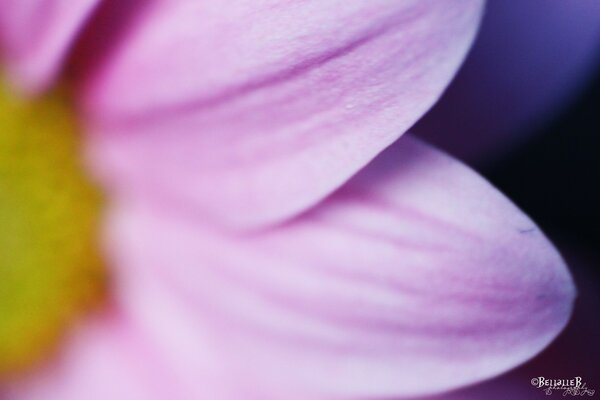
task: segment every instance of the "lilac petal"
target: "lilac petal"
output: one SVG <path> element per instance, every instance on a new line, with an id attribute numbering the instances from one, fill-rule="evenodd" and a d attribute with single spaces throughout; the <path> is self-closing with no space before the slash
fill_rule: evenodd
<path id="1" fill-rule="evenodd" d="M 59 357 L 34 374 L 18 381 L 5 384 L 4 391 L 0 387 L 0 395 L 4 394 L 9 400 L 106 400 L 110 399 L 161 400 L 169 399 L 188 400 L 202 399 L 219 400 L 234 400 L 244 398 L 228 389 L 227 384 L 223 381 L 217 384 L 214 377 L 210 377 L 201 370 L 195 370 L 194 393 L 181 382 L 167 363 L 159 357 L 152 347 L 147 345 L 144 333 L 123 313 L 115 313 L 112 315 L 100 316 L 74 332 Z"/>
<path id="2" fill-rule="evenodd" d="M 156 366 L 144 347 L 143 340 L 139 340 L 127 322 L 119 316 L 107 316 L 107 317 L 93 321 L 72 335 L 68 344 L 58 359 L 49 364 L 32 376 L 8 386 L 10 400 L 44 400 L 49 399 L 72 400 L 137 399 L 160 400 L 155 383 L 167 379 L 167 376 L 158 376 Z"/>
<path id="3" fill-rule="evenodd" d="M 410 137 L 402 140 L 322 204 L 289 223 L 257 233 L 233 236 L 217 233 L 202 221 L 180 210 L 150 206 L 141 199 L 121 200 L 109 226 L 110 246 L 119 274 L 124 306 L 146 333 L 152 346 L 167 356 L 189 382 L 197 369 L 202 371 L 207 347 L 218 354 L 219 366 L 236 386 L 261 394 L 260 398 L 350 398 L 421 395 L 444 391 L 495 376 L 534 356 L 564 328 L 571 311 L 575 288 L 563 261 L 537 227 L 511 203 L 471 170 Z"/>
<path id="4" fill-rule="evenodd" d="M 126 193 L 142 193 L 201 210 L 206 217 L 235 226 L 255 226 L 283 219 L 304 210 L 334 190 L 413 124 L 437 99 L 461 63 L 474 35 L 481 12 L 481 0 L 375 1 L 320 0 L 294 3 L 277 0 L 223 2 L 219 1 L 178 1 L 157 1 L 139 15 L 108 60 L 81 91 L 94 136 L 90 145 L 94 167 L 109 188 Z"/>
<path id="5" fill-rule="evenodd" d="M 491 0 L 488 5 L 480 34 L 462 69 L 438 104 L 413 130 L 460 158 L 475 162 L 486 161 L 524 140 L 552 117 L 556 115 L 583 90 L 593 73 L 600 55 L 600 3 L 596 0 L 583 0 L 572 2 L 560 0 L 510 2 L 503 0 Z"/>
<path id="6" fill-rule="evenodd" d="M 35 92 L 46 88 L 52 81 L 58 73 L 70 47 L 74 42 L 77 35 L 92 12 L 102 0 L 1 0 L 0 5 L 0 47 L 2 51 L 3 61 L 7 63 L 13 79 L 21 88 L 31 92 Z"/>
<path id="7" fill-rule="evenodd" d="M 600 356 L 600 344 L 597 339 L 600 335 L 600 325 L 597 315 L 600 308 L 600 294 L 597 287 L 597 278 L 594 274 L 600 259 L 581 248 L 576 249 L 564 244 L 560 247 L 566 250 L 566 256 L 578 288 L 578 296 L 572 319 L 563 334 L 545 351 L 530 362 L 497 379 L 457 391 L 454 393 L 431 397 L 421 400 L 525 400 L 558 397 L 591 398 L 589 393 L 568 393 L 564 396 L 562 390 L 555 390 L 552 397 L 546 397 L 542 388 L 537 388 L 531 385 L 531 379 L 540 377 L 562 379 L 573 379 L 580 376 L 588 389 L 597 393 L 600 387 L 600 376 L 597 372 L 598 360 Z"/>

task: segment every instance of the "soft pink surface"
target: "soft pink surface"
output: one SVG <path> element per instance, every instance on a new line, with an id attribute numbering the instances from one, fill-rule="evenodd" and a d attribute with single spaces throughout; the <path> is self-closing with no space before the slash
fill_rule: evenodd
<path id="1" fill-rule="evenodd" d="M 537 400 L 562 397 L 563 391 L 554 391 L 552 396 L 547 396 L 542 390 L 531 385 L 531 379 L 537 377 L 570 379 L 580 376 L 589 390 L 594 390 L 597 397 L 600 386 L 600 377 L 597 366 L 600 355 L 600 344 L 597 339 L 600 335 L 600 320 L 597 313 L 600 308 L 600 294 L 597 277 L 597 268 L 600 263 L 598 256 L 582 248 L 574 247 L 563 242 L 560 247 L 564 252 L 578 288 L 578 295 L 573 315 L 566 330 L 541 354 L 530 362 L 499 378 L 451 393 L 426 398 L 430 400 Z M 583 398 L 590 398 L 587 394 Z"/>
<path id="2" fill-rule="evenodd" d="M 348 1 L 334 0 L 297 2 L 241 0 L 233 2 L 211 1 L 157 1 L 138 15 L 104 64 L 81 91 L 90 124 L 92 165 L 109 189 L 123 193 L 141 193 L 178 207 L 199 209 L 204 217 L 234 227 L 257 226 L 291 216 L 309 207 L 335 189 L 405 131 L 434 103 L 457 69 L 474 36 L 481 10 L 480 0 Z"/>
<path id="3" fill-rule="evenodd" d="M 121 338 L 112 346 L 114 332 L 92 345 L 78 346 L 72 342 L 63 365 L 53 370 L 49 386 L 40 386 L 50 398 L 62 398 L 53 385 L 69 390 L 83 386 L 90 395 L 108 390 L 118 391 L 139 379 L 150 379 L 147 386 L 161 393 L 178 390 L 180 399 L 227 398 L 231 393 L 206 398 L 207 390 L 226 390 L 252 394 L 261 399 L 302 398 L 364 398 L 426 394 L 451 389 L 494 376 L 532 357 L 553 339 L 569 319 L 574 293 L 573 283 L 560 257 L 530 220 L 471 170 L 413 139 L 406 137 L 322 204 L 292 222 L 258 233 L 238 236 L 219 235 L 199 220 L 172 209 L 158 209 L 132 199 L 119 201 L 110 218 L 108 247 L 115 266 L 117 302 L 139 336 L 121 351 Z M 94 373 L 105 361 L 127 376 L 105 388 L 104 370 L 114 373 L 110 367 Z"/>
<path id="4" fill-rule="evenodd" d="M 92 165 L 111 195 L 106 248 L 114 278 L 115 310 L 74 332 L 57 361 L 9 394 L 11 399 L 260 399 L 296 400 L 418 395 L 444 391 L 492 377 L 534 356 L 558 334 L 568 320 L 575 291 L 563 261 L 535 225 L 492 187 L 467 168 L 412 138 L 403 138 L 348 183 L 314 207 L 398 137 L 432 105 L 451 78 L 473 38 L 482 3 L 476 0 L 438 0 L 361 2 L 336 0 L 295 2 L 273 1 L 177 1 L 150 2 L 121 34 L 79 93 L 91 133 L 88 143 Z M 24 80 L 31 88 L 40 87 L 58 68 L 69 43 L 63 30 L 74 33 L 85 18 L 83 3 L 77 3 L 45 37 L 63 37 L 61 51 L 37 64 L 43 71 Z M 35 25 L 34 9 L 7 2 L 26 17 L 0 19 L 3 40 L 10 40 L 16 20 L 23 32 Z M 287 222 L 243 234 L 223 233 L 214 223 L 253 228 L 295 215 Z"/>
<path id="5" fill-rule="evenodd" d="M 459 74 L 440 101 L 432 110 L 413 130 L 460 158 L 481 164 L 487 163 L 525 140 L 544 124 L 559 116 L 576 96 L 584 90 L 595 70 L 600 64 L 600 2 L 596 0 L 565 1 L 561 0 L 534 0 L 520 1 L 490 0 L 487 6 L 480 33 L 469 56 Z"/>
<path id="6" fill-rule="evenodd" d="M 71 46 L 92 12 L 102 0 L 0 0 L 0 54 L 4 62 L 8 63 L 9 71 L 17 86 L 27 91 L 36 92 L 45 88 L 51 83 L 59 72 Z"/>

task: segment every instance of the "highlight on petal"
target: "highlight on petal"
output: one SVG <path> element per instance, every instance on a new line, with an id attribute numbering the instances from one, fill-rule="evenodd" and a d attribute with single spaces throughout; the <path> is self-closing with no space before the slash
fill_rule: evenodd
<path id="1" fill-rule="evenodd" d="M 59 71 L 70 47 L 74 42 L 77 35 L 92 12 L 102 0 L 1 0 L 0 5 L 0 47 L 3 63 L 7 63 L 10 73 L 20 88 L 32 92 L 45 89 L 51 82 Z"/>
<path id="2" fill-rule="evenodd" d="M 97 316 L 85 325 L 76 330 L 57 359 L 47 365 L 33 376 L 6 385 L 3 393 L 0 387 L 0 395 L 4 394 L 9 400 L 87 400 L 128 399 L 153 400 L 176 399 L 186 400 L 199 399 L 230 400 L 247 398 L 232 390 L 231 385 L 224 381 L 217 383 L 215 377 L 200 369 L 194 371 L 195 380 L 193 384 L 197 395 L 193 395 L 172 372 L 178 368 L 165 362 L 146 341 L 144 333 L 120 310 L 113 310 L 103 315 Z M 201 344 L 195 344 L 193 348 L 198 349 Z"/>
<path id="3" fill-rule="evenodd" d="M 422 395 L 445 391 L 495 376 L 529 359 L 547 345 L 564 328 L 571 311 L 575 288 L 563 261 L 537 227 L 511 203 L 471 170 L 412 138 L 405 138 L 316 208 L 285 224 L 257 233 L 233 236 L 216 234 L 204 221 L 184 212 L 152 206 L 133 198 L 121 200 L 109 226 L 109 247 L 118 272 L 123 305 L 146 333 L 151 347 L 168 356 L 183 381 L 193 382 L 195 371 L 204 369 L 206 361 L 216 359 L 232 384 L 263 398 L 351 398 Z M 206 357 L 206 347 L 219 357 Z"/>
<path id="4" fill-rule="evenodd" d="M 236 227 L 258 226 L 294 215 L 328 195 L 410 127 L 436 101 L 462 61 L 477 28 L 482 6 L 481 0 L 419 0 L 403 1 L 315 0 L 296 3 L 277 0 L 199 1 L 156 1 L 140 14 L 106 63 L 80 91 L 92 124 L 93 137 L 90 144 L 94 168 L 110 188 L 129 193 L 146 193 L 185 206 L 198 208 L 206 217 Z"/>
<path id="5" fill-rule="evenodd" d="M 473 162 L 486 162 L 524 140 L 563 109 L 582 91 L 599 64 L 600 50 L 600 2 L 593 0 L 570 2 L 561 0 L 509 2 L 502 0 L 490 0 L 488 4 L 480 33 L 463 67 L 440 101 L 412 130 L 458 157 Z"/>
<path id="6" fill-rule="evenodd" d="M 117 315 L 109 315 L 98 319 L 79 329 L 70 339 L 58 358 L 48 365 L 35 376 L 6 386 L 7 398 L 13 400 L 29 399 L 33 400 L 52 399 L 69 400 L 134 399 L 159 400 L 157 388 L 158 379 L 151 374 L 160 370 L 160 366 L 153 363 L 148 350 L 144 348 L 143 340 L 136 336 L 126 320 Z M 160 380 L 167 381 L 167 375 L 163 375 Z"/>

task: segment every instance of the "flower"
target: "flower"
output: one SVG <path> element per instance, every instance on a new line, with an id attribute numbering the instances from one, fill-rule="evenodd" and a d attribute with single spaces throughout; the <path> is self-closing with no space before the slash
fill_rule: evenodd
<path id="1" fill-rule="evenodd" d="M 500 374 L 538 353 L 562 330 L 570 314 L 575 289 L 563 261 L 532 221 L 470 169 L 413 137 L 405 137 L 382 153 L 432 106 L 455 73 L 475 34 L 482 8 L 479 0 L 380 1 L 371 3 L 333 0 L 291 3 L 274 0 L 224 2 L 156 1 L 148 2 L 82 1 L 72 4 L 56 0 L 22 0 L 3 3 L 0 16 L 0 38 L 12 80 L 33 97 L 60 79 L 71 81 L 84 129 L 88 166 L 107 194 L 104 252 L 113 283 L 109 311 L 89 320 L 68 339 L 60 356 L 35 375 L 7 388 L 10 398 L 103 399 L 349 398 L 422 395 L 446 391 Z"/>

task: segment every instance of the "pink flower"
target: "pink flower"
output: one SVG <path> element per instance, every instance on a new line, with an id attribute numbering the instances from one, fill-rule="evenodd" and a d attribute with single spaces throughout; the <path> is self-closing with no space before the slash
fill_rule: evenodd
<path id="1" fill-rule="evenodd" d="M 0 41 L 12 80 L 33 97 L 63 79 L 72 80 L 85 128 L 88 165 L 109 195 L 104 248 L 114 283 L 110 310 L 73 331 L 58 358 L 30 378 L 5 388 L 11 399 L 280 399 L 404 397 L 439 393 L 493 377 L 533 357 L 555 338 L 568 321 L 575 290 L 563 260 L 531 220 L 470 169 L 413 137 L 404 137 L 384 152 L 434 104 L 460 65 L 474 37 L 483 6 L 480 0 L 349 1 L 331 0 L 296 2 L 276 1 L 115 1 L 5 0 L 0 7 Z"/>

